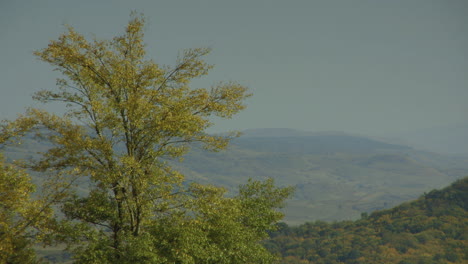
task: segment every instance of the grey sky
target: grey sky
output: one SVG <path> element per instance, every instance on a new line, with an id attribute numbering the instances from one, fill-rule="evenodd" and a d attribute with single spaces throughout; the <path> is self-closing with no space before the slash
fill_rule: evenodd
<path id="1" fill-rule="evenodd" d="M 248 102 L 249 108 L 231 120 L 218 122 L 215 131 L 267 127 L 283 127 L 316 131 L 329 130 L 378 135 L 452 124 L 468 122 L 468 0 L 340 0 L 293 0 L 289 1 L 279 0 L 262 1 L 258 0 L 159 0 L 107 1 L 85 0 L 1 0 L 0 8 L 0 118 L 11 118 L 33 104 L 30 98 L 34 91 L 55 86 L 56 75 L 47 64 L 40 62 L 33 57 L 32 51 L 46 46 L 49 40 L 57 38 L 64 30 L 63 24 L 70 24 L 79 32 L 101 38 L 110 38 L 121 32 L 128 21 L 130 10 L 142 11 L 147 19 L 146 41 L 150 56 L 159 63 L 172 64 L 179 49 L 206 46 L 212 47 L 214 52 L 206 59 L 217 66 L 209 76 L 194 85 L 208 85 L 219 80 L 235 80 L 250 87 L 254 95 Z"/>

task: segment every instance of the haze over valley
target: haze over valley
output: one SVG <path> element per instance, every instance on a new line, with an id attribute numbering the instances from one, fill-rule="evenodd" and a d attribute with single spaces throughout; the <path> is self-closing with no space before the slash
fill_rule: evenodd
<path id="1" fill-rule="evenodd" d="M 188 177 L 188 181 L 195 181 L 223 186 L 232 191 L 240 184 L 244 184 L 249 178 L 258 179 L 272 178 L 281 186 L 295 186 L 296 190 L 293 198 L 287 201 L 285 221 L 291 224 L 299 224 L 307 221 L 324 220 L 328 221 L 358 219 L 362 213 L 392 207 L 403 202 L 417 198 L 423 193 L 437 188 L 441 188 L 468 174 L 468 155 L 450 155 L 418 150 L 408 146 L 390 143 L 365 137 L 335 132 L 311 132 L 288 129 L 253 129 L 244 131 L 241 137 L 234 139 L 228 149 L 218 152 L 209 152 L 196 147 L 181 161 L 167 160 Z M 48 147 L 31 139 L 20 146 L 6 149 L 5 155 L 11 159 L 33 157 L 35 151 L 44 151 Z M 86 189 L 85 182 L 82 189 Z"/>

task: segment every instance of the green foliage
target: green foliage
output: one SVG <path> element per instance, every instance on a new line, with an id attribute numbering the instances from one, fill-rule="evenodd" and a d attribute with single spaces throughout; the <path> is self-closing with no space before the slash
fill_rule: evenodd
<path id="1" fill-rule="evenodd" d="M 329 223 L 319 221 L 305 224 L 295 227 L 289 227 L 282 223 L 280 230 L 271 234 L 271 239 L 265 242 L 268 249 L 273 253 L 282 255 L 282 263 L 447 263 L 466 263 L 468 257 L 466 253 L 468 224 L 467 196 L 468 190 L 468 177 L 457 181 L 450 186 L 442 190 L 435 190 L 410 203 L 406 203 L 389 210 L 377 211 L 368 216 L 354 222 L 348 221 Z M 293 258 L 296 262 L 291 262 Z"/>
<path id="2" fill-rule="evenodd" d="M 32 195 L 34 191 L 34 187 L 29 176 L 21 169 L 11 164 L 6 164 L 2 155 L 0 153 L 0 263 L 36 263 L 35 251 L 31 248 L 33 243 L 43 239 L 43 234 L 47 232 L 47 228 L 50 223 L 50 210 L 49 206 L 39 199 L 33 199 Z"/>
<path id="3" fill-rule="evenodd" d="M 159 240 L 155 245 L 160 251 L 160 255 L 164 255 L 169 263 L 271 263 L 274 259 L 264 247 L 257 242 L 268 237 L 267 231 L 275 230 L 275 223 L 282 218 L 282 214 L 270 209 L 281 207 L 283 200 L 291 194 L 291 188 L 275 188 L 271 180 L 264 182 L 252 181 L 241 187 L 240 195 L 232 198 L 226 198 L 222 189 L 195 184 L 191 187 L 195 196 L 194 207 L 190 214 L 186 212 L 170 216 L 156 223 L 152 231 Z M 258 214 L 253 213 L 256 210 Z"/>

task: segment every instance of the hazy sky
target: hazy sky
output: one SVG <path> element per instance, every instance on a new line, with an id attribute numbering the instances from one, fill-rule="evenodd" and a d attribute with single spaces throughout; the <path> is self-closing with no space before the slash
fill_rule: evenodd
<path id="1" fill-rule="evenodd" d="M 55 86 L 56 73 L 52 71 L 50 66 L 34 58 L 31 51 L 46 47 L 49 41 L 58 37 L 64 30 L 64 23 L 89 36 L 94 34 L 99 38 L 110 38 L 122 32 L 132 10 L 143 12 L 147 19 L 146 38 L 149 54 L 157 63 L 172 64 L 180 49 L 204 46 L 213 47 L 213 52 L 206 60 L 216 65 L 211 74 L 195 85 L 208 85 L 221 80 L 234 80 L 248 86 L 255 95 L 247 101 L 249 108 L 231 120 L 218 122 L 215 131 L 253 128 L 278 127 L 317 131 L 330 130 L 375 135 L 388 134 L 445 125 L 468 122 L 468 0 L 320 0 L 264 0 L 132 0 L 108 1 L 86 0 L 0 0 L 0 118 L 11 118 L 33 104 L 30 98 L 34 91 Z"/>

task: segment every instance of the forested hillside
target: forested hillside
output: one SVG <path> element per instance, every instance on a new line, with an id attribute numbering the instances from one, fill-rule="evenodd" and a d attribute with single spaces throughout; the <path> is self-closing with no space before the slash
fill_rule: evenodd
<path id="1" fill-rule="evenodd" d="M 468 176 L 441 190 L 434 190 L 425 194 L 415 201 L 402 204 L 389 210 L 377 211 L 369 215 L 363 213 L 361 219 L 356 221 L 345 221 L 330 223 L 319 221 L 306 223 L 296 227 L 290 227 L 282 223 L 279 230 L 271 235 L 271 239 L 264 243 L 270 251 L 281 256 L 283 264 L 312 263 L 321 264 L 346 263 L 350 264 L 377 263 L 419 264 L 454 263 L 468 263 Z"/>

